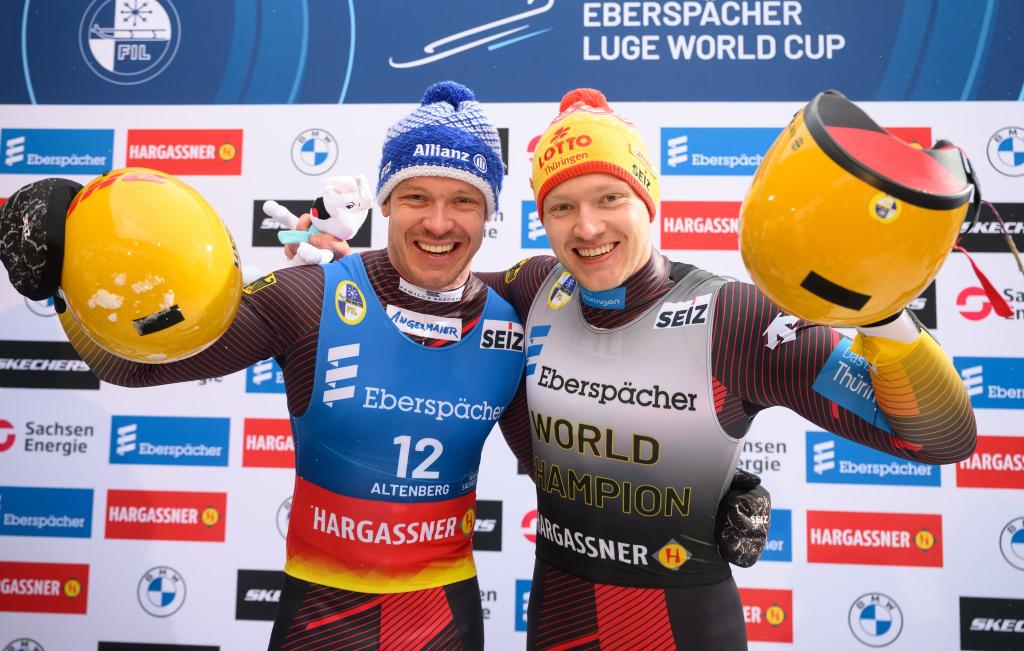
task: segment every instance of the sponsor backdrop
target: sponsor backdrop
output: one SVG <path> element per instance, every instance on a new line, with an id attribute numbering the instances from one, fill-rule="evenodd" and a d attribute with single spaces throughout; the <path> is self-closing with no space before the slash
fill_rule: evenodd
<path id="1" fill-rule="evenodd" d="M 474 88 L 501 130 L 509 168 L 499 214 L 488 222 L 476 268 L 493 271 L 549 249 L 527 182 L 534 145 L 564 90 L 581 85 L 599 86 L 641 128 L 662 173 L 662 203 L 651 234 L 668 255 L 738 279 L 748 278 L 735 247 L 739 202 L 764 151 L 798 108 L 820 89 L 838 87 L 904 139 L 929 144 L 939 136 L 964 146 L 1017 246 L 1024 249 L 1024 123 L 1020 43 L 1024 6 L 1010 1 L 894 0 L 841 1 L 445 2 L 442 20 L 436 1 L 203 3 L 196 0 L 103 0 L 51 3 L 11 0 L 0 5 L 0 200 L 34 178 L 57 174 L 84 182 L 106 169 L 138 164 L 177 173 L 209 199 L 233 232 L 245 263 L 268 270 L 284 265 L 273 225 L 258 208 L 268 198 L 297 210 L 308 204 L 328 174 L 375 173 L 384 129 L 410 110 L 428 82 L 455 77 Z M 3 285 L 0 302 L 0 649 L 257 649 L 265 645 L 278 598 L 293 477 L 293 455 L 280 367 L 268 359 L 234 375 L 165 387 L 128 390 L 98 382 L 64 341 L 50 301 L 28 302 Z M 742 466 L 761 475 L 775 497 L 770 541 L 758 566 L 736 572 L 753 649 L 1024 649 L 1024 344 L 1024 278 L 1009 255 L 998 222 L 988 214 L 964 228 L 963 241 L 1015 310 L 1011 319 L 997 317 L 963 255 L 952 254 L 931 287 L 912 305 L 948 350 L 975 403 L 981 438 L 976 455 L 954 467 L 935 468 L 887 457 L 846 441 L 780 408 L 761 413 L 744 443 Z M 475 542 L 489 649 L 523 648 L 536 519 L 532 485 L 495 431 L 483 451 Z M 387 223 L 376 212 L 356 237 L 358 247 L 383 247 Z M 782 315 L 765 334 L 766 347 L 785 346 L 792 320 Z M 833 391 L 855 359 L 836 364 Z M 838 239 L 835 247 L 857 248 L 855 239 Z"/>

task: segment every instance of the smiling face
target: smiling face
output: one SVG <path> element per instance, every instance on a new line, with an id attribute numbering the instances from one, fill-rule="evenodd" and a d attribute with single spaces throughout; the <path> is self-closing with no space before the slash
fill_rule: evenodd
<path id="1" fill-rule="evenodd" d="M 389 219 L 387 251 L 391 262 L 402 277 L 423 288 L 438 291 L 459 287 L 467 281 L 470 271 L 470 262 L 481 245 L 486 214 L 486 205 L 483 195 L 477 188 L 463 181 L 440 177 L 413 177 L 398 184 L 381 207 L 382 214 Z"/>
<path id="2" fill-rule="evenodd" d="M 561 183 L 548 192 L 543 201 L 544 226 L 551 246 L 559 260 L 582 286 L 592 291 L 602 291 L 617 287 L 645 264 L 652 252 L 649 229 L 650 217 L 646 206 L 627 183 L 616 177 L 604 174 L 585 174 Z"/>

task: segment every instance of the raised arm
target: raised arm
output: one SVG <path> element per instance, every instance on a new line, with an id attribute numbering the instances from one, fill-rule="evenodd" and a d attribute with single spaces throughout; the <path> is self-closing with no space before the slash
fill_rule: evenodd
<path id="1" fill-rule="evenodd" d="M 729 391 L 725 403 L 737 397 L 748 417 L 761 408 L 784 405 L 828 431 L 895 456 L 932 464 L 953 463 L 968 457 L 975 448 L 977 431 L 974 413 L 964 386 L 948 357 L 930 334 L 914 326 L 907 335 L 906 315 L 892 325 L 862 331 L 853 341 L 829 327 L 812 325 L 784 313 L 752 285 L 738 282 L 722 286 L 715 309 L 712 359 L 714 379 Z M 899 341 L 881 333 L 906 340 Z"/>

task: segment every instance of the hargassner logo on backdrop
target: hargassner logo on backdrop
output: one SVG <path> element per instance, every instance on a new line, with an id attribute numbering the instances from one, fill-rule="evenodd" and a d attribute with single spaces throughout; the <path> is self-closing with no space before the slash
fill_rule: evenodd
<path id="1" fill-rule="evenodd" d="M 0 131 L 4 161 L 0 169 L 2 173 L 49 175 L 95 175 L 111 170 L 114 130 L 60 129 L 29 129 L 5 128 Z"/>
<path id="2" fill-rule="evenodd" d="M 186 583 L 183 576 L 172 568 L 165 566 L 157 566 L 147 571 L 141 578 L 137 587 L 137 597 L 141 608 L 147 613 L 155 617 L 169 617 L 178 611 L 184 603 L 187 595 Z"/>
<path id="3" fill-rule="evenodd" d="M 243 129 L 129 129 L 127 135 L 126 166 L 146 167 L 177 175 L 240 175 L 242 171 Z"/>
<path id="4" fill-rule="evenodd" d="M 87 613 L 89 566 L 84 564 L 39 563 L 31 562 L 0 562 L 0 611 L 16 612 L 83 614 Z"/>
<path id="5" fill-rule="evenodd" d="M 1024 359 L 996 357 L 954 357 L 953 362 L 964 383 L 973 406 L 977 408 L 1012 409 L 1024 409 Z"/>
<path id="6" fill-rule="evenodd" d="M 763 551 L 760 557 L 761 561 L 769 561 L 792 562 L 792 512 L 788 509 L 772 509 L 768 537 Z"/>
<path id="7" fill-rule="evenodd" d="M 514 627 L 515 631 L 525 632 L 527 629 L 527 612 L 532 584 L 532 580 L 524 579 L 515 579 L 515 595 L 514 614 L 515 612 Z"/>
<path id="8" fill-rule="evenodd" d="M 333 168 L 337 161 L 339 153 L 339 147 L 336 138 L 324 129 L 312 128 L 302 131 L 293 141 L 291 151 L 292 162 L 299 171 L 308 175 L 321 175 Z"/>
<path id="9" fill-rule="evenodd" d="M 688 250 L 738 250 L 738 227 L 740 202 L 726 201 L 662 201 L 661 206 L 661 247 L 665 249 Z"/>
<path id="10" fill-rule="evenodd" d="M 530 248 L 549 249 L 550 245 L 545 232 L 544 227 L 539 217 L 536 202 L 531 200 L 522 201 L 522 219 L 521 248 Z"/>
<path id="11" fill-rule="evenodd" d="M 806 479 L 808 483 L 826 483 L 937 486 L 941 484 L 940 467 L 898 458 L 826 432 L 811 431 L 806 433 Z"/>
<path id="12" fill-rule="evenodd" d="M 1024 599 L 1015 598 L 975 597 L 960 596 L 960 648 L 984 651 L 1001 651 L 1024 648 Z"/>
<path id="13" fill-rule="evenodd" d="M 0 535 L 91 538 L 93 493 L 91 489 L 43 488 L 0 486 Z"/>
<path id="14" fill-rule="evenodd" d="M 793 643 L 792 590 L 740 588 L 739 592 L 743 608 L 748 641 L 763 642 Z"/>
<path id="15" fill-rule="evenodd" d="M 474 550 L 481 551 L 502 551 L 502 519 L 503 505 L 502 501 L 482 500 L 477 500 L 477 508 L 475 518 L 473 545 Z"/>
<path id="16" fill-rule="evenodd" d="M 851 632 L 857 640 L 868 646 L 875 647 L 881 647 L 889 645 L 899 637 L 903 626 L 903 617 L 902 612 L 898 604 L 890 598 L 880 593 L 867 593 L 857 598 L 851 606 L 848 616 L 848 621 Z"/>
<path id="17" fill-rule="evenodd" d="M 157 76 L 173 61 L 181 41 L 180 18 L 174 5 L 168 0 L 94 0 L 82 15 L 79 30 L 79 46 L 84 61 L 95 74 L 109 82 L 120 85 L 140 84 Z"/>
<path id="18" fill-rule="evenodd" d="M 285 387 L 282 369 L 275 360 L 271 358 L 257 363 L 249 367 L 246 371 L 246 393 L 285 393 Z"/>
<path id="19" fill-rule="evenodd" d="M 105 537 L 110 539 L 173 540 L 187 540 L 213 542 L 224 542 L 227 493 L 120 490 L 110 489 L 107 494 L 106 526 Z"/>
<path id="20" fill-rule="evenodd" d="M 1024 489 L 1024 437 L 1016 436 L 979 436 L 976 449 L 970 457 L 958 463 L 956 467 L 956 482 L 958 487 L 991 488 Z"/>
<path id="21" fill-rule="evenodd" d="M 82 389 L 99 389 L 99 380 L 93 375 L 88 366 L 77 354 L 69 342 L 0 341 L 0 387 L 25 388 Z"/>
<path id="22" fill-rule="evenodd" d="M 198 466 L 227 466 L 230 418 L 218 418 L 127 416 L 114 415 L 112 419 L 109 461 L 113 464 L 191 465 Z"/>
<path id="23" fill-rule="evenodd" d="M 961 245 L 970 252 L 994 252 L 1005 253 L 1010 250 L 1005 238 L 1003 224 L 1005 224 L 1005 232 L 1010 235 L 1018 249 L 1024 249 L 1024 203 L 995 203 L 995 207 L 998 211 L 1003 223 L 999 221 L 991 210 L 984 208 L 976 223 L 970 219 L 966 219 L 961 226 Z"/>
<path id="24" fill-rule="evenodd" d="M 1004 175 L 1016 177 L 1024 176 L 1024 128 L 1018 126 L 1004 127 L 991 136 L 988 143 L 988 158 L 993 168 Z"/>
<path id="25" fill-rule="evenodd" d="M 666 175 L 752 175 L 763 159 L 764 155 L 781 131 L 777 128 L 661 128 L 662 153 L 661 160 L 661 174 Z"/>
<path id="26" fill-rule="evenodd" d="M 295 468 L 295 451 L 290 419 L 245 418 L 244 423 L 243 446 L 243 467 L 280 468 Z"/>
<path id="27" fill-rule="evenodd" d="M 807 561 L 811 563 L 828 563 L 943 567 L 941 515 L 916 514 L 807 511 Z"/>
<path id="28" fill-rule="evenodd" d="M 237 620 L 254 620 L 273 621 L 277 614 L 284 577 L 284 573 L 280 571 L 268 570 L 251 570 L 239 569 L 237 575 L 235 612 Z"/>

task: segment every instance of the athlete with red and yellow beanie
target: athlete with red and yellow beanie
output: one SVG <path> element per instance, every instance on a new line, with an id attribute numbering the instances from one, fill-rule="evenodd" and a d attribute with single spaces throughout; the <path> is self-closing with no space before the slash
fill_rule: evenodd
<path id="1" fill-rule="evenodd" d="M 751 284 L 731 281 L 684 263 L 671 262 L 653 247 L 649 232 L 659 201 L 659 179 L 635 124 L 613 111 L 600 91 L 582 88 L 568 93 L 535 150 L 531 179 L 539 213 L 556 257 L 531 257 L 503 273 L 479 275 L 514 305 L 527 326 L 526 408 L 507 411 L 501 426 L 518 457 L 530 459 L 538 496 L 537 560 L 528 613 L 528 649 L 674 649 L 730 651 L 747 648 L 741 600 L 719 544 L 729 540 L 729 524 L 719 521 L 718 545 L 715 534 L 716 512 L 730 482 L 743 439 L 758 411 L 773 406 L 785 406 L 827 430 L 895 456 L 932 464 L 954 463 L 972 454 L 977 430 L 968 396 L 947 356 L 905 311 L 886 325 L 860 328 L 855 348 L 869 363 L 846 365 L 865 389 L 858 392 L 833 380 L 843 356 L 857 358 L 849 339 L 829 327 L 813 325 L 782 312 Z"/>

